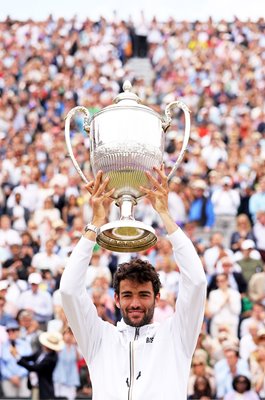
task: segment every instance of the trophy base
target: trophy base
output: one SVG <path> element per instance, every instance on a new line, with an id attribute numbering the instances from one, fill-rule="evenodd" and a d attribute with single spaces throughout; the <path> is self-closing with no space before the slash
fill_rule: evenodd
<path id="1" fill-rule="evenodd" d="M 130 252 L 137 252 L 145 250 L 153 246 L 157 242 L 157 238 L 155 232 L 153 228 L 141 222 L 134 220 L 127 219 L 125 220 L 121 220 L 108 223 L 100 227 L 97 237 L 97 242 L 100 246 L 104 248 L 112 251 L 125 253 Z"/>

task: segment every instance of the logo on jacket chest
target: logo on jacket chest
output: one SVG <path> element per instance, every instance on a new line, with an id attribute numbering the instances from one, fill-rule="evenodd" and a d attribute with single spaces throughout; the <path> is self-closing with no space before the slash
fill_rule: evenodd
<path id="1" fill-rule="evenodd" d="M 154 337 L 147 337 L 146 339 L 146 343 L 153 343 Z"/>

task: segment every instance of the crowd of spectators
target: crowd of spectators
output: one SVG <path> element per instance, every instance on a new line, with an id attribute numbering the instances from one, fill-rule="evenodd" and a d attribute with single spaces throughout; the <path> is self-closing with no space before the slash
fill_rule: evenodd
<path id="1" fill-rule="evenodd" d="M 70 398 L 90 396 L 92 390 L 88 372 L 63 313 L 58 289 L 61 275 L 69 255 L 90 218 L 89 194 L 67 155 L 64 137 L 64 118 L 69 110 L 76 105 L 84 105 L 92 114 L 111 104 L 126 78 L 132 81 L 134 90 L 148 106 L 163 115 L 166 104 L 179 97 L 190 108 L 192 121 L 191 136 L 185 157 L 175 176 L 169 182 L 169 204 L 171 213 L 193 242 L 202 260 L 208 281 L 208 290 L 204 323 L 193 358 L 188 392 L 191 399 L 256 399 L 265 397 L 265 126 L 265 19 L 242 22 L 236 18 L 232 21 L 179 22 L 171 18 L 164 22 L 155 17 L 149 21 L 142 12 L 139 21 L 122 21 L 115 12 L 111 21 L 101 17 L 97 21 L 60 18 L 56 20 L 51 17 L 44 21 L 16 21 L 9 18 L 0 22 L 0 302 L 1 388 L 4 396 L 17 398 L 29 396 L 27 380 L 36 378 L 25 360 L 41 350 L 43 334 L 61 333 L 64 347 L 57 350 L 57 362 L 53 375 L 55 395 Z M 163 287 L 160 301 L 155 313 L 155 321 L 162 321 L 173 313 L 178 293 L 179 271 L 172 257 L 172 252 L 160 221 L 144 198 L 136 207 L 135 217 L 156 228 L 159 240 L 153 248 L 139 254 L 110 253 L 96 245 L 85 283 L 101 317 L 114 325 L 120 316 L 113 303 L 112 277 L 118 263 L 135 256 L 148 259 L 159 272 Z M 165 166 L 169 172 L 181 149 L 184 117 L 177 111 L 165 140 Z M 89 160 L 89 139 L 83 129 L 81 116 L 76 116 L 72 141 L 76 158 L 88 180 L 92 177 Z M 149 84 L 141 77 L 136 77 L 126 62 L 130 57 L 148 57 L 154 70 L 154 78 Z M 109 219 L 117 219 L 117 206 L 112 207 Z M 23 366 L 16 363 L 20 356 L 24 362 Z M 38 375 L 40 387 L 42 376 Z"/>

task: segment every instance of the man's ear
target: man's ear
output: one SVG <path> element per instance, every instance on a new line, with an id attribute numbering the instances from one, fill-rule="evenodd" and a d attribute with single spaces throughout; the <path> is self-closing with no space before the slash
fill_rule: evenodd
<path id="1" fill-rule="evenodd" d="M 160 301 L 160 293 L 158 293 L 155 297 L 155 306 L 159 305 L 158 304 L 159 299 Z"/>
<path id="2" fill-rule="evenodd" d="M 119 308 L 120 308 L 120 304 L 119 297 L 117 293 L 114 293 L 114 297 L 115 305 Z"/>

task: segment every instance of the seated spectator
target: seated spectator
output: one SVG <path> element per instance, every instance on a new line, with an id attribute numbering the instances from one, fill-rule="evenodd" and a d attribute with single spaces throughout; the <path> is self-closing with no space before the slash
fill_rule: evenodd
<path id="1" fill-rule="evenodd" d="M 233 183 L 231 177 L 226 176 L 221 179 L 221 187 L 213 192 L 211 199 L 213 204 L 215 216 L 215 229 L 223 232 L 226 239 L 226 245 L 229 246 L 230 244 L 230 239 L 232 234 L 235 230 L 237 210 L 239 206 L 240 202 L 240 198 L 239 194 L 237 190 L 232 188 Z"/>
<path id="2" fill-rule="evenodd" d="M 69 400 L 74 400 L 76 397 L 76 390 L 80 385 L 80 380 L 78 368 L 77 363 L 81 356 L 78 351 L 77 345 L 71 329 L 69 327 L 65 329 L 63 334 L 64 346 L 58 353 L 58 359 L 53 374 L 54 389 L 56 397 L 61 397 L 65 398 Z"/>
<path id="3" fill-rule="evenodd" d="M 3 392 L 5 397 L 12 397 L 16 399 L 23 397 L 29 397 L 30 393 L 27 386 L 28 373 L 26 369 L 21 366 L 18 366 L 14 355 L 14 351 L 20 357 L 24 356 L 28 356 L 32 353 L 29 343 L 25 341 L 19 337 L 20 329 L 19 324 L 14 320 L 9 322 L 6 326 L 6 330 L 8 334 L 8 340 L 2 344 L 1 364 L 2 386 Z"/>
<path id="4" fill-rule="evenodd" d="M 210 332 L 212 336 L 216 338 L 218 334 L 218 328 L 224 324 L 228 325 L 233 335 L 237 336 L 239 320 L 239 316 L 241 311 L 241 298 L 240 293 L 236 290 L 229 287 L 229 283 L 227 274 L 221 273 L 216 277 L 216 281 L 218 288 L 210 292 L 207 304 L 207 309 L 209 314 L 210 320 Z"/>
<path id="5" fill-rule="evenodd" d="M 235 264 L 232 259 L 231 257 L 225 256 L 219 260 L 217 268 L 217 273 L 213 274 L 210 279 L 208 285 L 208 295 L 212 290 L 217 289 L 218 286 L 216 282 L 216 278 L 218 277 L 219 273 L 224 273 L 228 276 L 229 287 L 238 291 L 242 294 L 247 292 L 247 282 L 241 272 L 235 271 L 235 267 L 234 269 Z"/>
<path id="6" fill-rule="evenodd" d="M 224 354 L 224 358 L 217 362 L 214 367 L 215 374 L 216 380 L 217 394 L 217 398 L 222 398 L 228 393 L 232 390 L 232 384 L 234 376 L 238 375 L 242 375 L 250 377 L 250 372 L 249 367 L 247 361 L 240 358 L 238 352 L 238 347 L 233 343 L 227 341 L 223 343 Z"/>
<path id="7" fill-rule="evenodd" d="M 43 208 L 38 209 L 34 212 L 33 219 L 34 223 L 38 226 L 41 226 L 47 219 L 51 223 L 56 220 L 59 220 L 61 216 L 59 211 L 56 207 L 55 209 L 53 201 L 51 197 L 47 197 L 44 201 Z"/>
<path id="8" fill-rule="evenodd" d="M 54 278 L 55 276 L 61 272 L 62 267 L 63 269 L 63 264 L 64 260 L 62 260 L 55 252 L 54 253 L 55 243 L 53 239 L 48 239 L 45 244 L 45 250 L 38 253 L 33 256 L 32 262 L 32 266 L 39 272 L 43 270 L 50 270 Z"/>
<path id="9" fill-rule="evenodd" d="M 248 285 L 248 293 L 249 297 L 252 302 L 260 302 L 265 305 L 265 265 L 264 263 L 262 272 L 258 272 L 252 275 Z"/>
<path id="10" fill-rule="evenodd" d="M 36 351 L 40 350 L 39 336 L 42 332 L 39 327 L 39 325 L 37 321 L 33 318 L 33 312 L 29 310 L 26 310 L 22 309 L 18 312 L 17 319 L 18 320 L 20 327 L 20 337 L 25 340 L 29 343 L 33 353 L 38 352 Z"/>
<path id="11" fill-rule="evenodd" d="M 256 249 L 255 251 L 255 242 L 252 240 L 248 239 L 244 241 L 243 241 L 241 245 L 241 251 L 236 253 L 237 260 L 237 264 L 241 267 L 242 272 L 247 282 L 249 282 L 252 276 L 256 273 L 262 271 L 262 262 L 260 254 Z M 240 259 L 239 257 L 240 254 Z"/>
<path id="12" fill-rule="evenodd" d="M 252 229 L 251 222 L 249 218 L 246 214 L 239 214 L 236 218 L 236 230 L 232 233 L 231 238 L 231 249 L 235 252 L 239 250 L 241 250 L 241 245 L 244 240 L 249 239 L 254 240 L 254 235 Z"/>
<path id="13" fill-rule="evenodd" d="M 45 329 L 47 323 L 52 317 L 53 310 L 52 303 L 52 298 L 50 294 L 46 291 L 42 291 L 38 288 L 42 281 L 41 275 L 37 273 L 32 273 L 29 275 L 28 282 L 31 288 L 20 294 L 18 300 L 18 304 L 19 309 L 24 309 L 32 311 L 34 314 L 34 318 L 39 324 L 41 329 Z"/>
<path id="14" fill-rule="evenodd" d="M 10 251 L 10 256 L 3 264 L 3 278 L 7 277 L 10 271 L 16 270 L 19 279 L 27 280 L 28 275 L 29 271 L 28 270 L 31 264 L 32 256 L 31 258 L 28 254 L 24 254 L 24 252 L 22 252 L 22 243 L 21 238 L 18 242 L 14 243 L 10 243 L 9 247 Z"/>
<path id="15" fill-rule="evenodd" d="M 11 227 L 11 218 L 7 215 L 3 214 L 0 218 L 0 246 L 7 247 L 14 243 L 20 243 L 21 240 L 19 234 L 16 230 Z"/>
<path id="16" fill-rule="evenodd" d="M 7 213 L 11 218 L 13 228 L 17 230 L 18 232 L 22 232 L 26 230 L 27 226 L 27 223 L 29 219 L 30 213 L 28 209 L 24 207 L 21 203 L 21 193 L 17 192 L 16 191 L 14 198 L 14 203 L 12 207 L 7 209 Z"/>
<path id="17" fill-rule="evenodd" d="M 195 380 L 193 387 L 193 392 L 188 398 L 188 400 L 193 400 L 191 399 L 198 400 L 198 399 L 205 400 L 212 400 L 213 398 L 213 393 L 208 379 L 204 376 L 198 376 Z"/>
<path id="18" fill-rule="evenodd" d="M 205 251 L 203 256 L 203 260 L 205 264 L 206 268 L 206 272 L 209 277 L 215 273 L 218 262 L 224 257 L 227 256 L 232 256 L 233 254 L 231 250 L 232 249 L 230 249 L 224 245 L 224 237 L 222 233 L 220 232 L 216 232 L 212 234 L 210 238 L 210 242 L 208 247 Z"/>
<path id="19" fill-rule="evenodd" d="M 259 400 L 260 398 L 257 393 L 253 390 L 251 390 L 251 383 L 250 379 L 246 376 L 242 375 L 238 375 L 234 377 L 232 384 L 233 389 L 224 396 L 224 400 L 236 400 L 240 398 L 240 399 L 245 400 Z"/>
<path id="20" fill-rule="evenodd" d="M 72 194 L 66 199 L 66 203 L 62 210 L 62 218 L 69 230 L 70 229 L 71 229 L 73 225 L 73 222 L 76 217 L 81 217 L 82 215 L 82 208 L 80 204 L 78 204 L 78 197 L 73 194 Z"/>
<path id="21" fill-rule="evenodd" d="M 205 194 L 207 188 L 206 183 L 202 180 L 195 180 L 191 185 L 193 192 L 193 198 L 190 205 L 189 210 L 188 221 L 196 223 L 197 229 L 196 235 L 199 236 L 205 232 L 209 232 L 214 224 L 215 217 L 212 203 L 210 197 Z"/>
<path id="22" fill-rule="evenodd" d="M 190 396 L 194 395 L 194 388 L 196 384 L 197 379 L 200 377 L 204 377 L 208 380 L 212 395 L 213 396 L 215 392 L 216 386 L 214 372 L 213 368 L 207 365 L 207 354 L 204 350 L 198 349 L 197 348 L 194 353 L 192 360 L 191 370 L 190 373 L 188 385 L 188 395 Z"/>
<path id="23" fill-rule="evenodd" d="M 258 327 L 258 329 L 261 329 L 265 327 L 265 306 L 260 302 L 254 302 L 251 309 L 250 314 L 248 317 L 243 319 L 240 325 L 240 337 L 242 337 L 245 335 L 249 333 L 249 327 L 252 323 L 256 323 Z"/>

